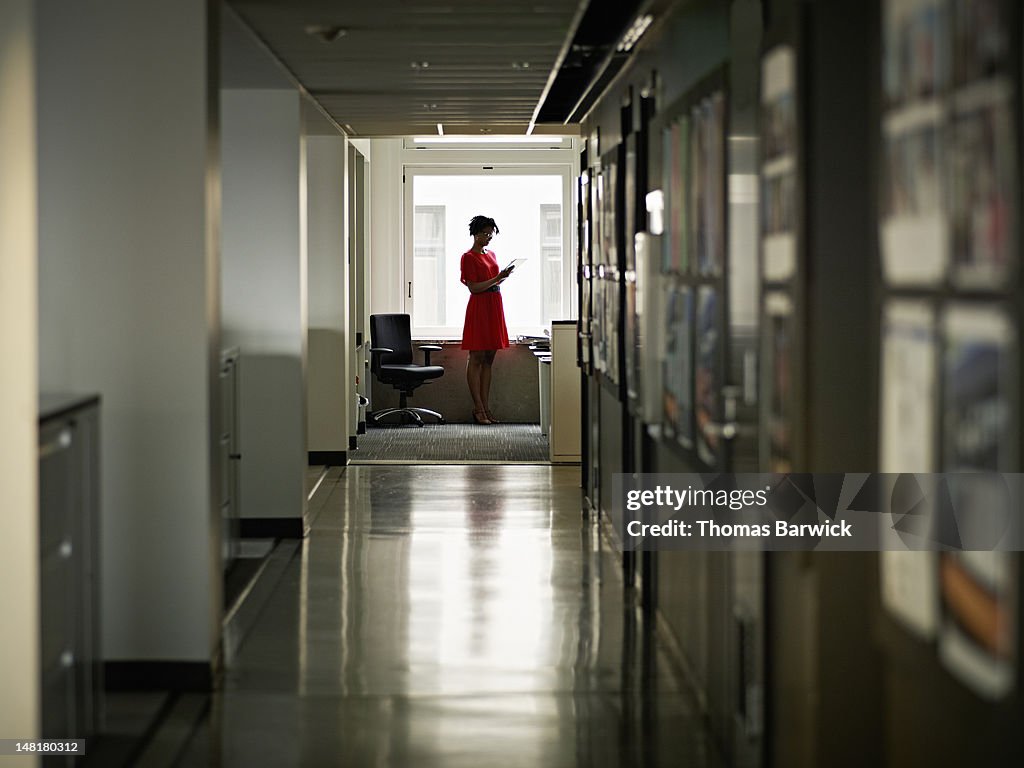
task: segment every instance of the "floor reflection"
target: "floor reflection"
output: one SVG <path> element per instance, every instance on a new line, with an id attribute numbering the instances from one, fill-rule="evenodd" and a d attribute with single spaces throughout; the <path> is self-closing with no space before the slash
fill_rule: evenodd
<path id="1" fill-rule="evenodd" d="M 625 603 L 614 554 L 603 547 L 594 523 L 581 518 L 578 468 L 541 466 L 378 466 L 351 467 L 323 491 L 330 494 L 306 539 L 226 675 L 224 690 L 214 697 L 211 715 L 178 765 L 266 766 L 606 766 L 713 765 L 695 709 L 631 603 Z"/>

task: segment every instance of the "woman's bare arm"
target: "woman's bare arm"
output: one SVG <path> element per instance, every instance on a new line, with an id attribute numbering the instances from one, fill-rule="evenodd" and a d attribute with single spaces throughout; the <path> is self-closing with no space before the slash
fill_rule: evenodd
<path id="1" fill-rule="evenodd" d="M 496 277 L 480 282 L 466 282 L 466 284 L 472 294 L 476 294 L 488 291 L 494 286 L 500 283 L 506 279 L 514 268 L 513 266 L 501 271 Z"/>

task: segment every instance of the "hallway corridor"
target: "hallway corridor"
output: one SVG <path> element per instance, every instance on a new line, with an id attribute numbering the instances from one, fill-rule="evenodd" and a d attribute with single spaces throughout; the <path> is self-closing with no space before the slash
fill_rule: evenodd
<path id="1" fill-rule="evenodd" d="M 209 714 L 175 764 L 185 766 L 401 766 L 459 768 L 494 766 L 714 766 L 694 705 L 658 645 L 624 601 L 616 554 L 607 548 L 594 525 L 581 517 L 578 466 L 357 466 L 330 474 L 313 497 L 313 529 L 287 564 L 258 619 L 227 668 L 223 690 L 214 695 Z"/>

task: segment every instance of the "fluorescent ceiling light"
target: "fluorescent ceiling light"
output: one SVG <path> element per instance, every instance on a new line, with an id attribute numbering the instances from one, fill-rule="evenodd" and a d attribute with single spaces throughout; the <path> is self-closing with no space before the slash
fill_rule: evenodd
<path id="1" fill-rule="evenodd" d="M 416 143 L 458 143 L 462 144 L 479 143 L 550 143 L 555 142 L 559 143 L 563 142 L 563 137 L 559 136 L 532 135 L 528 136 L 446 136 L 442 135 L 434 137 L 416 137 L 412 139 Z"/>
<path id="2" fill-rule="evenodd" d="M 621 52 L 629 52 L 639 40 L 653 21 L 653 16 L 649 14 L 638 17 L 627 31 L 618 45 L 617 50 Z"/>
<path id="3" fill-rule="evenodd" d="M 442 123 L 438 122 L 436 128 L 437 126 L 438 135 L 440 136 L 444 136 L 444 132 Z"/>

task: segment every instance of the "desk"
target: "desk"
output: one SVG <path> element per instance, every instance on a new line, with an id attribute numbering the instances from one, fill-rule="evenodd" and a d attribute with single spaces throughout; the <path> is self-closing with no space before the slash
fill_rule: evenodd
<path id="1" fill-rule="evenodd" d="M 551 355 L 538 356 L 540 416 L 540 430 L 542 435 L 548 435 L 550 431 L 551 415 Z"/>
<path id="2" fill-rule="evenodd" d="M 551 416 L 551 356 L 550 343 L 545 341 L 530 343 L 529 348 L 537 360 L 538 366 L 539 421 L 541 434 L 547 436 L 550 430 Z"/>
<path id="3" fill-rule="evenodd" d="M 551 393 L 549 442 L 550 460 L 554 463 L 578 463 L 581 458 L 581 380 L 576 358 L 577 323 L 573 319 L 552 322 L 551 345 Z"/>

